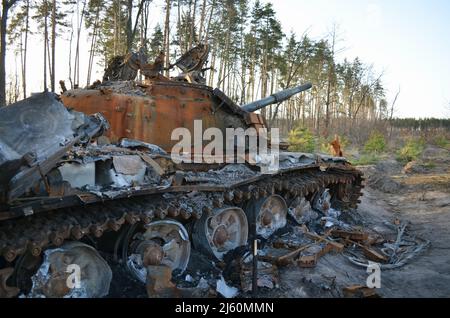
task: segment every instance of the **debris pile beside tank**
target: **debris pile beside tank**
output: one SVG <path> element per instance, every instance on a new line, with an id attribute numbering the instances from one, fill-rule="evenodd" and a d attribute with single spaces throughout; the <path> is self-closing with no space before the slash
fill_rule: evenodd
<path id="1" fill-rule="evenodd" d="M 331 209 L 325 214 L 315 208 L 316 217 L 304 223 L 297 223 L 292 216 L 287 226 L 268 239 L 259 238 L 260 248 L 258 252 L 257 285 L 259 294 L 280 287 L 280 269 L 297 267 L 300 272 L 306 269 L 314 271 L 323 256 L 327 254 L 342 254 L 347 260 L 346 266 L 357 268 L 366 268 L 371 264 L 378 264 L 382 270 L 393 270 L 403 266 L 410 262 L 428 247 L 430 243 L 410 235 L 407 230 L 407 224 L 395 219 L 392 223 L 385 222 L 385 226 L 393 231 L 398 231 L 398 235 L 388 235 L 366 228 L 357 222 L 347 223 L 339 219 L 348 219 L 346 214 L 351 212 L 341 212 Z M 178 286 L 190 286 L 190 290 L 202 282 L 202 286 L 210 285 L 209 291 L 204 288 L 201 297 L 223 297 L 227 298 L 242 297 L 252 297 L 253 255 L 247 247 L 240 247 L 224 256 L 223 261 L 215 262 L 210 261 L 209 268 L 202 271 L 194 268 L 197 264 L 194 256 L 192 257 L 195 265 L 191 264 L 185 273 L 173 279 Z M 342 288 L 341 292 L 344 297 L 379 297 L 377 290 L 360 285 L 349 285 Z M 333 219 L 324 215 L 334 215 Z M 334 220 L 335 224 L 330 224 L 330 219 Z M 172 292 L 171 297 L 177 297 Z"/>

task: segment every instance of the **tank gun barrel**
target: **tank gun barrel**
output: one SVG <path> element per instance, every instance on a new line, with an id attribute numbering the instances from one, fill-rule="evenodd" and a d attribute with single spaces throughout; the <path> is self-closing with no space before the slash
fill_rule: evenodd
<path id="1" fill-rule="evenodd" d="M 242 106 L 242 109 L 248 112 L 253 112 L 260 109 L 268 106 L 272 104 L 280 103 L 288 99 L 294 95 L 300 93 L 309 89 L 313 86 L 310 82 L 302 85 L 281 91 L 271 95 L 271 96 L 253 102 Z"/>

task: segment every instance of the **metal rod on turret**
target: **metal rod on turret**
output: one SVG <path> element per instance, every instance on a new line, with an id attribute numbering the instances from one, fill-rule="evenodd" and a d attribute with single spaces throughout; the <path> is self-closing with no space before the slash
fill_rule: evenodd
<path id="1" fill-rule="evenodd" d="M 306 83 L 306 84 L 292 88 L 281 91 L 263 99 L 247 104 L 242 106 L 242 109 L 248 112 L 253 112 L 260 109 L 268 106 L 272 104 L 280 103 L 288 99 L 294 95 L 300 93 L 309 89 L 312 87 L 312 83 Z"/>

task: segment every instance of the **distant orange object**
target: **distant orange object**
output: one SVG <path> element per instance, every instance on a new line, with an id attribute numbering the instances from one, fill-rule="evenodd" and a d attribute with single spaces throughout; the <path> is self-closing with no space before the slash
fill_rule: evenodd
<path id="1" fill-rule="evenodd" d="M 343 157 L 343 153 L 341 147 L 340 141 L 338 136 L 336 133 L 335 138 L 330 144 L 331 144 L 331 148 L 332 154 L 333 156 L 342 157 Z"/>

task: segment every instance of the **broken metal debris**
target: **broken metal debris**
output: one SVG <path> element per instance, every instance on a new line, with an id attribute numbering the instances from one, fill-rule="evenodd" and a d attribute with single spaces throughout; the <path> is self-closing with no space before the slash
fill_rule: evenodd
<path id="1" fill-rule="evenodd" d="M 80 164 L 76 162 L 70 163 L 69 162 L 61 165 L 58 169 L 61 174 L 62 180 L 69 182 L 71 187 L 78 188 L 82 188 L 86 186 L 95 186 L 95 163 L 93 162 L 84 164 Z"/>
<path id="2" fill-rule="evenodd" d="M 312 246 L 312 244 L 308 244 L 308 245 L 301 246 L 296 248 L 290 249 L 277 248 L 273 249 L 267 249 L 265 250 L 265 254 L 261 258 L 275 264 L 279 266 L 285 266 L 293 262 L 294 259 L 304 250 Z"/>
<path id="3" fill-rule="evenodd" d="M 307 268 L 315 267 L 319 259 L 323 256 L 332 251 L 339 253 L 343 251 L 343 246 L 341 247 L 335 244 L 327 243 L 323 243 L 321 244 L 312 246 L 305 250 L 298 259 L 297 263 L 300 267 Z"/>
<path id="4" fill-rule="evenodd" d="M 277 266 L 270 263 L 262 261 L 257 261 L 257 287 L 262 288 L 266 288 L 271 289 L 279 287 L 279 275 Z M 253 269 L 252 267 L 253 257 L 251 254 L 246 257 L 244 257 L 241 263 L 240 279 L 241 281 L 241 291 L 246 292 L 252 291 L 252 277 Z"/>
<path id="5" fill-rule="evenodd" d="M 347 298 L 377 298 L 381 297 L 376 293 L 376 290 L 372 288 L 368 288 L 367 286 L 356 285 L 352 285 L 344 288 L 343 289 L 344 296 Z"/>
<path id="6" fill-rule="evenodd" d="M 384 263 L 388 261 L 388 257 L 387 256 L 382 254 L 374 249 L 366 246 L 359 245 L 363 250 L 364 256 L 369 260 L 379 263 Z"/>
<path id="7" fill-rule="evenodd" d="M 141 73 L 145 78 L 146 81 L 158 79 L 164 80 L 165 79 L 162 75 L 162 71 L 164 70 L 165 52 L 161 51 L 157 57 L 156 57 L 154 62 L 152 63 L 145 64 L 141 63 L 140 68 Z"/>
<path id="8" fill-rule="evenodd" d="M 237 296 L 239 292 L 237 288 L 228 286 L 223 277 L 221 276 L 219 280 L 217 280 L 216 291 L 221 295 L 226 298 L 233 298 Z"/>
<path id="9" fill-rule="evenodd" d="M 139 148 L 147 150 L 152 154 L 161 155 L 167 155 L 167 152 L 163 150 L 163 149 L 156 145 L 150 144 L 142 141 L 129 139 L 127 138 L 123 138 L 120 142 L 119 146 L 124 148 L 128 148 L 135 149 L 135 148 L 139 149 Z"/>
<path id="10" fill-rule="evenodd" d="M 368 233 L 367 233 L 360 231 L 347 231 L 336 229 L 335 229 L 331 231 L 331 235 L 334 237 L 341 238 L 353 241 L 359 241 L 357 242 L 369 240 L 368 239 L 369 237 Z"/>
<path id="11" fill-rule="evenodd" d="M 147 296 L 150 298 L 206 298 L 214 296 L 214 293 L 211 289 L 210 285 L 206 279 L 200 278 L 197 284 L 192 287 L 182 287 L 175 283 L 173 277 L 173 272 L 170 267 L 163 265 L 149 265 L 146 269 L 147 275 L 146 284 Z"/>
<path id="12" fill-rule="evenodd" d="M 0 109 L 0 172 L 0 196 L 7 195 L 8 201 L 16 199 L 28 191 L 40 180 L 53 169 L 58 162 L 75 143 L 83 142 L 103 132 L 108 125 L 100 113 L 89 117 L 81 113 L 67 110 L 53 93 L 39 93 L 17 103 Z M 35 109 L 38 104 L 40 109 Z"/>
<path id="13" fill-rule="evenodd" d="M 177 60 L 174 64 L 170 65 L 170 68 L 176 66 L 182 70 L 182 73 L 173 79 L 190 83 L 206 84 L 206 81 L 204 72 L 209 69 L 204 67 L 208 57 L 210 48 L 208 44 L 200 44 L 193 48 Z"/>
<path id="14" fill-rule="evenodd" d="M 180 291 L 172 281 L 172 270 L 170 267 L 163 265 L 148 265 L 147 268 L 147 281 L 146 286 L 149 299 L 150 298 L 177 298 L 181 297 Z"/>
<path id="15" fill-rule="evenodd" d="M 137 76 L 140 64 L 142 59 L 146 60 L 146 56 L 141 52 L 131 52 L 126 55 L 118 56 L 114 57 L 108 61 L 108 65 L 105 71 L 103 78 L 104 82 L 108 81 L 127 80 L 134 80 Z"/>
<path id="16" fill-rule="evenodd" d="M 320 235 L 310 231 L 306 226 L 294 226 L 287 235 L 269 239 L 263 249 L 259 251 L 258 259 L 257 286 L 264 289 L 279 288 L 279 267 L 294 265 L 305 268 L 314 268 L 322 257 L 329 253 L 341 254 L 346 255 L 347 250 L 351 250 L 356 246 L 364 252 L 368 260 L 381 260 L 384 256 L 378 253 L 375 247 L 370 246 L 370 235 L 358 228 L 354 228 L 350 231 L 340 229 L 336 226 L 332 230 L 324 228 L 324 234 Z M 252 288 L 252 254 L 248 252 L 243 254 L 239 252 L 233 256 L 239 260 L 236 269 L 239 273 L 237 282 L 236 275 L 231 275 L 232 281 L 227 280 L 221 275 L 216 282 L 216 290 L 222 297 L 236 297 L 251 292 Z M 379 297 L 375 290 L 362 286 L 355 285 L 343 289 L 344 297 Z M 184 279 L 193 282 L 192 276 L 188 275 Z M 320 218 L 316 218 L 316 222 L 320 222 Z M 230 262 L 229 257 L 226 262 Z"/>
<path id="17" fill-rule="evenodd" d="M 388 223 L 386 225 L 397 229 L 397 239 L 393 242 L 385 242 L 379 249 L 379 251 L 372 249 L 366 246 L 362 246 L 363 254 L 367 259 L 374 261 L 378 261 L 378 264 L 382 270 L 390 270 L 399 268 L 405 265 L 422 252 L 430 245 L 429 241 L 417 238 L 408 234 L 406 230 L 407 230 L 408 223 L 403 223 L 399 226 L 393 226 Z M 365 268 L 369 266 L 369 262 L 362 257 L 354 255 L 347 256 L 349 261 L 354 264 Z M 361 244 L 355 242 L 355 245 L 361 246 Z"/>

